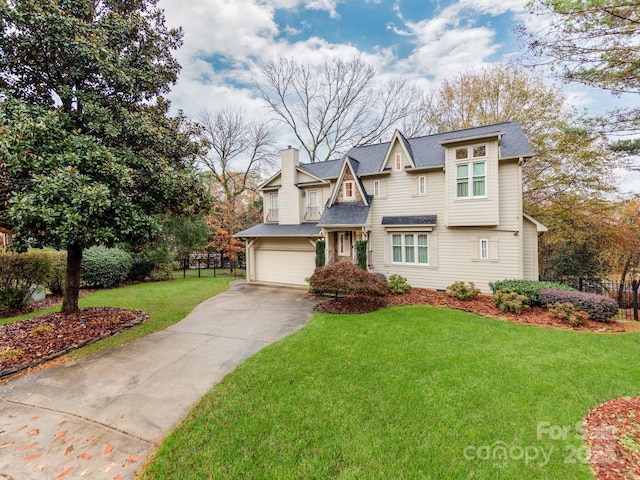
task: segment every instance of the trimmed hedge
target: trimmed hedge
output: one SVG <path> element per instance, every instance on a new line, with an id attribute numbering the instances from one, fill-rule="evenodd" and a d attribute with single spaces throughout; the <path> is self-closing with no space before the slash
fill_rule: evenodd
<path id="1" fill-rule="evenodd" d="M 551 305 L 559 303 L 570 303 L 578 310 L 586 312 L 592 320 L 603 322 L 607 321 L 617 315 L 618 311 L 618 305 L 616 301 L 603 295 L 582 292 L 553 289 L 548 288 L 539 292 L 538 297 L 540 302 L 545 305 Z"/>
<path id="2" fill-rule="evenodd" d="M 67 255 L 66 251 L 45 251 L 44 253 L 52 258 L 52 272 L 49 279 L 46 284 L 46 286 L 53 295 L 62 295 L 66 279 Z"/>
<path id="3" fill-rule="evenodd" d="M 538 295 L 541 290 L 550 288 L 560 290 L 575 291 L 575 289 L 569 286 L 552 282 L 531 280 L 508 279 L 488 283 L 493 293 L 506 289 L 513 291 L 528 298 L 528 305 L 542 305 L 538 298 Z"/>
<path id="4" fill-rule="evenodd" d="M 310 284 L 314 286 L 318 292 L 334 294 L 336 299 L 339 295 L 370 295 L 381 296 L 389 293 L 389 289 L 386 283 L 384 282 L 374 274 L 364 271 L 357 266 L 350 262 L 340 262 L 335 264 L 316 269 L 310 279 Z"/>
<path id="5" fill-rule="evenodd" d="M 132 265 L 132 258 L 130 254 L 119 248 L 109 248 L 102 246 L 89 247 L 84 251 L 81 266 L 81 282 L 83 286 L 94 288 L 108 288 L 121 285 L 127 278 Z"/>
<path id="6" fill-rule="evenodd" d="M 44 285 L 49 281 L 52 271 L 53 257 L 41 251 L 30 251 L 25 253 L 0 252 L 0 305 L 18 309 L 22 308 L 28 301 L 33 287 L 37 285 Z"/>

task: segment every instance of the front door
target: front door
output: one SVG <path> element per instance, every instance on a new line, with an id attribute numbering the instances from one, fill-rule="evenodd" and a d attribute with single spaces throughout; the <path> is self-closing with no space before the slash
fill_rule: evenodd
<path id="1" fill-rule="evenodd" d="M 347 231 L 345 232 L 338 232 L 336 249 L 340 261 L 346 260 L 352 258 L 352 232 Z"/>

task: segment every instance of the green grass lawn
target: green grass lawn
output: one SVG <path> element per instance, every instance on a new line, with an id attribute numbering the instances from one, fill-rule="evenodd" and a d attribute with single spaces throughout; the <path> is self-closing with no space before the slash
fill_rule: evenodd
<path id="1" fill-rule="evenodd" d="M 176 273 L 175 279 L 170 281 L 142 283 L 118 288 L 99 290 L 82 297 L 79 302 L 80 308 L 103 306 L 137 309 L 150 313 L 150 318 L 142 324 L 96 343 L 84 347 L 71 353 L 68 357 L 75 358 L 87 355 L 104 349 L 123 344 L 167 327 L 183 319 L 196 305 L 209 298 L 228 289 L 229 283 L 236 278 L 229 276 L 220 276 L 216 278 L 197 278 L 197 275 L 183 278 Z M 59 305 L 25 315 L 0 320 L 0 325 L 49 312 L 61 310 Z"/>
<path id="2" fill-rule="evenodd" d="M 364 315 L 346 316 L 319 314 L 301 331 L 260 351 L 233 371 L 200 402 L 185 422 L 167 438 L 141 478 L 146 480 L 247 478 L 256 479 L 403 479 L 593 479 L 585 459 L 586 451 L 580 438 L 582 418 L 594 407 L 611 398 L 640 394 L 640 334 L 597 334 L 539 328 L 483 318 L 463 312 L 431 307 L 396 307 Z"/>

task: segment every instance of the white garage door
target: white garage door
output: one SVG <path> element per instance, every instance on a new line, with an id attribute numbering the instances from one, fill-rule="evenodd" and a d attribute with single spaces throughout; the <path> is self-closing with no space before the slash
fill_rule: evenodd
<path id="1" fill-rule="evenodd" d="M 307 285 L 304 278 L 312 276 L 315 266 L 315 251 L 306 238 L 286 243 L 279 242 L 270 244 L 265 242 L 255 251 L 255 273 L 256 281 L 298 285 Z"/>

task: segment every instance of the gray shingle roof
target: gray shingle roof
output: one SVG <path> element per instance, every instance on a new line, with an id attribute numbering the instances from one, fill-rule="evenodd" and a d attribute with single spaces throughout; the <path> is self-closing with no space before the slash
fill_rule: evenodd
<path id="1" fill-rule="evenodd" d="M 513 121 L 437 134 L 409 139 L 401 137 L 412 156 L 417 168 L 444 166 L 445 162 L 445 148 L 440 143 L 460 139 L 493 134 L 502 133 L 501 148 L 501 157 L 504 158 L 533 156 L 533 153 L 525 136 L 518 122 Z M 358 176 L 379 172 L 389 147 L 389 142 L 351 148 L 347 153 L 348 157 L 358 162 L 357 167 Z M 300 168 L 320 178 L 327 179 L 337 178 L 342 164 L 342 159 L 300 165 Z"/>
<path id="2" fill-rule="evenodd" d="M 424 215 L 422 216 L 384 216 L 382 219 L 382 225 L 435 225 L 437 217 L 436 215 Z"/>
<path id="3" fill-rule="evenodd" d="M 370 207 L 364 204 L 364 202 L 344 202 L 342 203 L 335 203 L 330 207 L 325 209 L 318 223 L 318 226 L 347 225 L 365 225 Z"/>
<path id="4" fill-rule="evenodd" d="M 282 236 L 284 237 L 299 236 L 305 237 L 310 236 L 320 236 L 320 229 L 316 224 L 310 223 L 304 223 L 297 225 L 291 225 L 269 224 L 262 223 L 249 228 L 235 234 L 234 237 L 275 237 Z"/>

